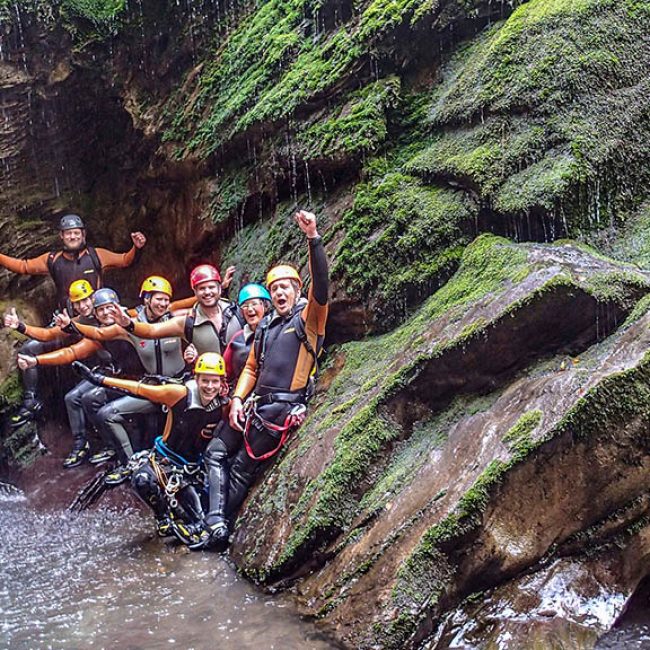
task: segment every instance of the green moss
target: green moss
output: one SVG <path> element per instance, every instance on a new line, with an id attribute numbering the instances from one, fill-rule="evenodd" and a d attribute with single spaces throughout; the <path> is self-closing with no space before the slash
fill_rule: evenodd
<path id="1" fill-rule="evenodd" d="M 330 117 L 318 121 L 306 129 L 299 132 L 297 139 L 297 152 L 306 160 L 343 157 L 348 158 L 375 151 L 386 140 L 388 127 L 386 110 L 396 105 L 400 90 L 400 80 L 396 77 L 390 77 L 370 84 L 359 91 L 352 93 L 345 103 L 337 108 Z"/>
<path id="2" fill-rule="evenodd" d="M 642 108 L 646 100 L 636 84 L 650 64 L 650 53 L 641 44 L 650 26 L 647 12 L 638 12 L 637 3 L 590 0 L 571 2 L 532 0 L 517 8 L 506 21 L 494 25 L 456 54 L 445 70 L 442 84 L 433 92 L 429 120 L 434 138 L 432 146 L 412 162 L 411 172 L 453 178 L 462 183 L 471 182 L 497 212 L 511 214 L 528 214 L 536 210 L 553 216 L 572 235 L 611 223 L 639 200 L 648 181 L 647 163 L 650 126 Z"/>
<path id="3" fill-rule="evenodd" d="M 237 168 L 226 171 L 218 177 L 217 183 L 210 195 L 207 210 L 207 217 L 215 224 L 224 223 L 244 205 L 249 195 L 248 181 L 249 179 L 249 170 L 246 168 Z"/>
<path id="4" fill-rule="evenodd" d="M 473 215 L 473 209 L 461 193 L 428 187 L 413 177 L 393 171 L 376 180 L 360 184 L 356 189 L 353 207 L 342 218 L 340 226 L 345 232 L 333 269 L 334 276 L 343 279 L 347 291 L 352 295 L 368 296 L 377 295 L 387 301 L 394 301 L 396 296 L 421 293 L 438 279 L 454 270 L 458 263 L 467 240 L 464 227 Z"/>
<path id="5" fill-rule="evenodd" d="M 14 408 L 21 402 L 22 394 L 22 385 L 19 373 L 16 371 L 9 374 L 5 380 L 0 385 L 0 408 L 3 410 Z"/>
<path id="6" fill-rule="evenodd" d="M 536 409 L 527 412 L 521 416 L 517 422 L 503 437 L 503 442 L 508 445 L 511 451 L 515 451 L 525 445 L 530 443 L 532 432 L 538 427 L 542 420 L 543 414 L 541 410 Z"/>

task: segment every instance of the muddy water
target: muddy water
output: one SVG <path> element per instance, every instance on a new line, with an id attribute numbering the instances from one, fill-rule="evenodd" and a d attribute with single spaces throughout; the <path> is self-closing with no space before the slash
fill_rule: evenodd
<path id="1" fill-rule="evenodd" d="M 64 512 L 35 513 L 20 497 L 0 495 L 0 647 L 19 649 L 52 648 L 120 648 L 139 649 L 172 648 L 269 649 L 274 648 L 323 650 L 334 647 L 319 636 L 312 625 L 299 619 L 285 600 L 261 594 L 238 576 L 225 559 L 213 553 L 186 553 L 183 548 L 165 544 L 152 536 L 152 521 L 135 511 L 119 514 L 110 510 L 101 510 L 72 518 Z"/>

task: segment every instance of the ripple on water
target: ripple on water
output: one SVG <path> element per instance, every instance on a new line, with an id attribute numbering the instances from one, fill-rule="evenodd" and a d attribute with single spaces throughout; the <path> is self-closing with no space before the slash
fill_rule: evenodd
<path id="1" fill-rule="evenodd" d="M 152 521 L 135 511 L 117 513 L 110 510 L 99 510 L 74 517 L 65 512 L 34 513 L 17 501 L 3 504 L 0 519 L 3 534 L 0 539 L 0 640 L 13 649 L 45 647 L 68 648 L 126 647 L 151 649 L 177 647 L 199 649 L 217 647 L 223 650 L 247 648 L 322 649 L 334 647 L 318 636 L 311 625 L 300 620 L 282 601 L 259 593 L 248 583 L 240 579 L 224 559 L 214 554 L 174 552 L 157 540 L 152 540 Z"/>

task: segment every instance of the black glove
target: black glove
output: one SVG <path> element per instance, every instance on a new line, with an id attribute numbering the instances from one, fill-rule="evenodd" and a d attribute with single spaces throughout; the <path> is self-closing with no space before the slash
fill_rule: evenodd
<path id="1" fill-rule="evenodd" d="M 80 375 L 83 379 L 88 381 L 98 386 L 102 385 L 105 378 L 105 375 L 98 372 L 94 371 L 89 368 L 84 364 L 78 361 L 74 361 L 72 364 L 72 367 L 76 373 Z"/>

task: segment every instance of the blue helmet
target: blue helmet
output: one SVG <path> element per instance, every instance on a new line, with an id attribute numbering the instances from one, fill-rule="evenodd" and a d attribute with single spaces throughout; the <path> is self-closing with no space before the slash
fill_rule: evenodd
<path id="1" fill-rule="evenodd" d="M 108 288 L 101 288 L 94 292 L 93 297 L 93 306 L 95 309 L 103 305 L 112 303 L 119 304 L 119 297 L 117 293 L 112 289 Z"/>
<path id="2" fill-rule="evenodd" d="M 241 305 L 248 300 L 253 299 L 261 299 L 271 302 L 271 297 L 267 289 L 263 285 L 256 283 L 248 283 L 241 288 L 238 297 L 238 305 Z"/>
<path id="3" fill-rule="evenodd" d="M 72 229 L 84 229 L 85 227 L 83 221 L 79 215 L 73 214 L 67 214 L 60 219 L 59 230 L 62 231 Z"/>

